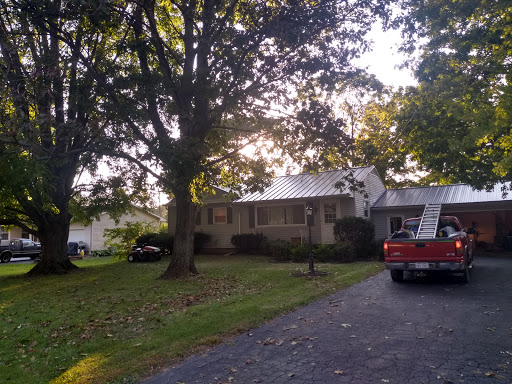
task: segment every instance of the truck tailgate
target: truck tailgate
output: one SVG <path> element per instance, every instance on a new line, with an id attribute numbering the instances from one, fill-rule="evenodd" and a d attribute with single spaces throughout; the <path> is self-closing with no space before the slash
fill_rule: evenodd
<path id="1" fill-rule="evenodd" d="M 409 261 L 413 260 L 418 261 L 453 261 L 456 255 L 455 239 L 439 238 L 435 239 L 403 239 L 389 240 L 388 246 L 389 246 L 388 257 L 390 261 Z"/>

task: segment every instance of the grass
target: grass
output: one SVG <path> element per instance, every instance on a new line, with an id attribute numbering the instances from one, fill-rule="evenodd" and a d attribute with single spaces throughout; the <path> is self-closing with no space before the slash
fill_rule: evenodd
<path id="1" fill-rule="evenodd" d="M 74 262 L 82 269 L 68 276 L 53 276 L 28 279 L 23 275 L 34 265 L 28 264 L 6 264 L 0 268 L 0 383 L 53 383 L 132 383 L 156 372 L 194 353 L 314 300 L 365 279 L 383 269 L 382 263 L 318 264 L 318 269 L 329 273 L 326 277 L 298 278 L 290 276 L 308 267 L 300 264 L 285 264 L 271 263 L 262 256 L 208 256 L 197 256 L 196 265 L 202 274 L 198 277 L 174 281 L 165 281 L 157 279 L 167 266 L 168 260 L 152 263 L 136 263 L 118 262 L 109 258 L 92 258 Z"/>

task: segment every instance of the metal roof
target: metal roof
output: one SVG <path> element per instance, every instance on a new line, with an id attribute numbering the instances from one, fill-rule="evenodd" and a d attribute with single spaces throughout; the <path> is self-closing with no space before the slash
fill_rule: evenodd
<path id="1" fill-rule="evenodd" d="M 374 167 L 368 166 L 366 167 L 357 167 L 346 170 L 337 170 L 320 172 L 316 174 L 310 173 L 306 173 L 295 175 L 280 176 L 273 180 L 271 185 L 262 192 L 258 192 L 247 195 L 237 200 L 236 203 L 245 202 L 252 202 L 276 200 L 309 198 L 339 195 L 345 193 L 351 193 L 347 187 L 341 191 L 335 187 L 335 183 L 339 181 L 351 171 L 354 178 L 358 181 L 362 181 Z"/>
<path id="2" fill-rule="evenodd" d="M 427 204 L 451 204 L 474 203 L 503 202 L 512 202 L 512 193 L 508 193 L 507 197 L 503 198 L 501 188 L 506 184 L 497 184 L 491 191 L 481 190 L 476 190 L 466 184 L 455 184 L 453 185 L 448 185 L 393 189 L 388 189 L 374 204 L 371 208 L 401 207 L 408 206 L 423 206 Z M 510 189 L 509 182 L 505 185 Z"/>

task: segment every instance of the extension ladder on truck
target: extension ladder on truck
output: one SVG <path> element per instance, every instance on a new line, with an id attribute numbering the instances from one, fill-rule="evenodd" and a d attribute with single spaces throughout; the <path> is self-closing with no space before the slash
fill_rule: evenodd
<path id="1" fill-rule="evenodd" d="M 416 238 L 421 239 L 427 239 L 436 237 L 436 232 L 441 210 L 441 204 L 427 204 L 425 207 L 421 222 L 420 223 Z"/>

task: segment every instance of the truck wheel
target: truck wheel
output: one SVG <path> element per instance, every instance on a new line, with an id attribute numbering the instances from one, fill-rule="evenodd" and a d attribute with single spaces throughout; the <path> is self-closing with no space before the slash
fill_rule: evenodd
<path id="1" fill-rule="evenodd" d="M 0 261 L 3 263 L 8 263 L 11 259 L 12 255 L 8 252 L 4 253 L 0 256 Z"/>
<path id="2" fill-rule="evenodd" d="M 131 254 L 129 255 L 128 256 L 128 262 L 134 262 L 135 260 L 134 256 L 135 255 Z"/>
<path id="3" fill-rule="evenodd" d="M 396 282 L 400 282 L 403 281 L 403 275 L 404 271 L 402 270 L 391 270 L 390 272 L 392 280 Z"/>

